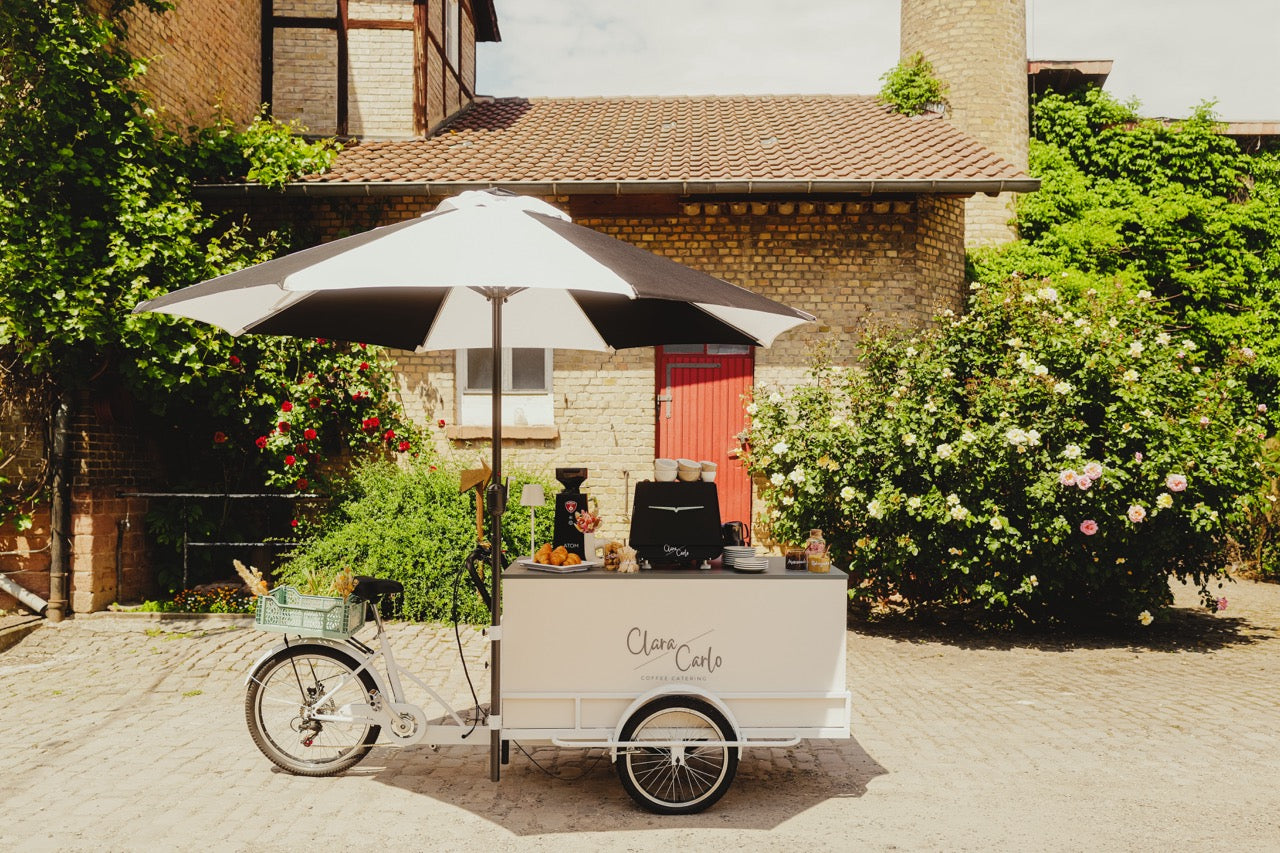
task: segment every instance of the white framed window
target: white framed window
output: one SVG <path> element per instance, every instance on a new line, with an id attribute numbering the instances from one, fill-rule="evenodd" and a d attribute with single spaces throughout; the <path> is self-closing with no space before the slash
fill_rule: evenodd
<path id="1" fill-rule="evenodd" d="M 443 36 L 446 59 L 450 67 L 459 71 L 460 51 L 460 0 L 445 0 L 444 31 Z"/>
<path id="2" fill-rule="evenodd" d="M 552 350 L 533 348 L 503 348 L 502 353 L 502 387 L 503 425 L 538 426 L 554 424 L 553 372 Z M 487 348 L 456 350 L 456 371 L 459 394 L 459 423 L 466 426 L 489 426 L 492 419 L 492 352 Z"/>

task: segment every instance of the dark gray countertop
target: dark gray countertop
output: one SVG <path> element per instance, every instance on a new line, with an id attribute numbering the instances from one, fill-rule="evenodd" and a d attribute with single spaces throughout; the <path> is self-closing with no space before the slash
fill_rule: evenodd
<path id="1" fill-rule="evenodd" d="M 646 579 L 659 578 L 689 580 L 722 579 L 793 579 L 798 581 L 847 580 L 847 574 L 833 567 L 830 573 L 822 574 L 785 570 L 782 556 L 770 556 L 769 565 L 765 572 L 740 572 L 721 566 L 719 560 L 713 561 L 711 570 L 689 569 L 669 569 L 645 570 L 635 573 L 622 574 L 605 570 L 600 567 L 592 567 L 586 571 L 559 573 L 532 569 L 514 561 L 503 574 L 504 579 L 541 578 L 595 578 Z"/>

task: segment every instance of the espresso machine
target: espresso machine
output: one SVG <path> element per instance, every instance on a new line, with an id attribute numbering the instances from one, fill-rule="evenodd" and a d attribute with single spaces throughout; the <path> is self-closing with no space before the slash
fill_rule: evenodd
<path id="1" fill-rule="evenodd" d="M 555 477 L 565 488 L 556 495 L 552 543 L 554 547 L 564 546 L 567 551 L 585 559 L 584 550 L 584 536 L 575 525 L 575 516 L 577 512 L 588 509 L 587 495 L 579 489 L 588 476 L 588 469 L 584 467 L 559 467 L 555 469 Z"/>

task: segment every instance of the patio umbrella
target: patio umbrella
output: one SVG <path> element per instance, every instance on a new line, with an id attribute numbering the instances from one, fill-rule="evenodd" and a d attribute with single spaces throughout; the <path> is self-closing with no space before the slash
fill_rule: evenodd
<path id="1" fill-rule="evenodd" d="M 498 190 L 464 192 L 417 219 L 378 228 L 281 257 L 139 303 L 133 312 L 161 312 L 214 324 L 236 335 L 249 332 L 358 341 L 417 351 L 492 348 L 492 484 L 488 491 L 492 531 L 492 623 L 500 625 L 501 517 L 505 508 L 501 461 L 501 348 L 515 347 L 605 350 L 664 344 L 739 344 L 769 346 L 779 334 L 816 318 L 740 287 L 571 222 L 566 214 L 543 201 Z M 500 713 L 500 642 L 493 642 L 491 713 Z M 491 733 L 491 777 L 498 779 L 500 732 Z"/>

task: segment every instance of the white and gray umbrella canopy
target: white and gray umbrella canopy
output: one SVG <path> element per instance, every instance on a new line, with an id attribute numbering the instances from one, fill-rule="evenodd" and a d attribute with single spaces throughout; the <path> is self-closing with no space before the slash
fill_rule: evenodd
<path id="1" fill-rule="evenodd" d="M 236 335 L 250 333 L 348 340 L 418 351 L 514 347 L 604 350 L 664 344 L 727 344 L 770 345 L 779 334 L 816 318 L 729 283 L 571 222 L 566 214 L 542 201 L 498 190 L 465 192 L 415 220 L 382 227 L 278 258 L 140 303 L 133 311 L 166 313 L 216 325 Z M 507 500 L 501 482 L 501 358 L 493 358 L 493 484 L 489 486 L 492 548 L 492 621 L 501 624 L 501 518 Z M 491 712 L 500 714 L 500 640 L 492 642 Z M 491 731 L 490 776 L 498 780 L 501 733 Z"/>
<path id="2" fill-rule="evenodd" d="M 498 191 L 471 191 L 444 202 L 433 212 L 295 253 L 140 303 L 134 311 L 158 311 L 210 323 L 232 332 L 324 337 L 380 344 L 401 349 L 428 351 L 492 346 L 489 297 L 495 289 L 507 292 L 501 331 L 502 346 L 604 350 L 660 344 L 705 343 L 768 345 L 780 334 L 814 318 L 732 284 L 569 221 L 564 213 L 541 201 Z"/>

